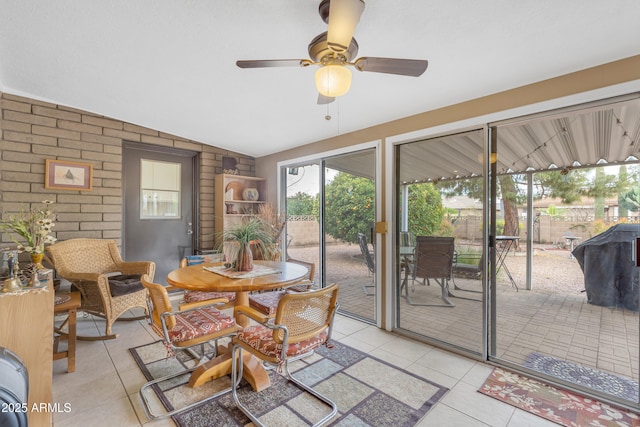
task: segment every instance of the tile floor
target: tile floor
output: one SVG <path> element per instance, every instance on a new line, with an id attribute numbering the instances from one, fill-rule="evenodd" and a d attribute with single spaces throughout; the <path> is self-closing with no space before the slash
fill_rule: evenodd
<path id="1" fill-rule="evenodd" d="M 420 422 L 417 426 L 543 426 L 551 426 L 555 424 L 476 392 L 493 368 L 489 365 L 441 350 L 437 348 L 386 332 L 367 324 L 339 315 L 335 320 L 334 338 L 344 343 L 451 389 Z M 115 340 L 100 342 L 78 341 L 76 372 L 66 374 L 66 360 L 54 361 L 53 392 L 54 402 L 71 404 L 71 411 L 54 415 L 54 425 L 58 427 L 119 426 L 173 426 L 171 419 L 149 422 L 142 411 L 138 391 L 145 380 L 127 349 L 158 339 L 144 321 L 120 322 L 113 327 L 119 337 Z M 103 321 L 79 317 L 78 322 L 78 333 L 87 335 L 96 333 L 105 326 Z"/>

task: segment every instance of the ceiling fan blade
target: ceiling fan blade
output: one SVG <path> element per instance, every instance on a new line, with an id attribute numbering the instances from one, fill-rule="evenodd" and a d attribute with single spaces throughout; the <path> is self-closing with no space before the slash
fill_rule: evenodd
<path id="1" fill-rule="evenodd" d="M 286 67 L 299 66 L 304 67 L 312 64 L 311 60 L 303 59 L 290 59 L 288 60 L 240 60 L 236 61 L 236 65 L 240 68 L 259 68 L 282 67 Z"/>
<path id="2" fill-rule="evenodd" d="M 357 59 L 354 64 L 355 68 L 361 71 L 384 73 L 417 77 L 423 74 L 428 65 L 428 61 L 426 60 L 403 59 L 389 58 L 365 57 Z"/>
<path id="3" fill-rule="evenodd" d="M 329 7 L 328 34 L 327 39 L 329 48 L 336 53 L 344 53 L 349 47 L 357 25 L 364 10 L 365 5 L 363 0 L 331 0 Z"/>
<path id="4" fill-rule="evenodd" d="M 330 97 L 320 94 L 318 94 L 318 99 L 317 104 L 319 105 L 323 105 L 328 104 L 335 101 L 335 97 Z"/>

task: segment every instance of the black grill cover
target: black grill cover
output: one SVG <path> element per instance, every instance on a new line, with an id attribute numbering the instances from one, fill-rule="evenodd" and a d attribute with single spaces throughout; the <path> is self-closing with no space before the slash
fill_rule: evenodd
<path id="1" fill-rule="evenodd" d="M 588 303 L 596 305 L 610 307 L 623 307 L 630 310 L 639 311 L 639 279 L 640 269 L 636 267 L 632 259 L 632 248 L 635 238 L 640 237 L 640 226 L 635 224 L 618 224 L 578 245 L 572 252 L 579 264 L 584 274 L 584 280 Z"/>

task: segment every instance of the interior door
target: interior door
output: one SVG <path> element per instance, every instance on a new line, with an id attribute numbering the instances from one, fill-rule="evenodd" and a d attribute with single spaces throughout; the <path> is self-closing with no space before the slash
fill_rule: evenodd
<path id="1" fill-rule="evenodd" d="M 167 149 L 140 145 L 126 144 L 124 148 L 123 174 L 124 178 L 124 217 L 123 256 L 126 261 L 149 260 L 156 262 L 155 282 L 165 284 L 167 273 L 178 267 L 180 258 L 193 253 L 194 234 L 196 221 L 193 205 L 195 192 L 194 165 L 197 153 L 184 150 Z"/>

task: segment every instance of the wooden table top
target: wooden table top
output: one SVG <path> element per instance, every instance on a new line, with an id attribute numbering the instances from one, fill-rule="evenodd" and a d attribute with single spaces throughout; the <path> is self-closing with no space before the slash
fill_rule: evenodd
<path id="1" fill-rule="evenodd" d="M 219 266 L 223 263 L 207 263 L 181 268 L 171 271 L 167 277 L 167 282 L 171 285 L 184 289 L 196 291 L 243 292 L 274 289 L 294 284 L 308 276 L 308 269 L 300 264 L 275 261 L 254 261 L 254 264 L 260 264 L 278 269 L 281 272 L 252 278 L 231 278 L 202 269 L 206 267 Z"/>

